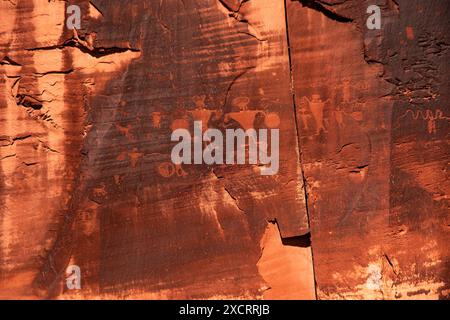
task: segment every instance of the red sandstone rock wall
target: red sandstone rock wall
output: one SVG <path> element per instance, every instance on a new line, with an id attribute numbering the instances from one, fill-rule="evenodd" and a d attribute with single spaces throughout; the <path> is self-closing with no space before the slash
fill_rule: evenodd
<path id="1" fill-rule="evenodd" d="M 449 186 L 448 180 L 449 60 L 449 4 L 445 1 L 377 1 L 203 0 L 69 1 L 82 9 L 80 42 L 66 26 L 67 15 L 64 1 L 21 0 L 0 2 L 0 298 L 128 298 L 163 299 L 195 298 L 336 299 L 444 299 L 449 297 Z M 172 130 L 191 127 L 199 119 L 210 128 L 280 129 L 280 168 L 277 175 L 261 176 L 261 165 L 174 165 L 170 160 Z M 375 3 L 382 9 L 382 29 L 368 31 L 366 8 Z M 78 291 L 66 287 L 66 268 L 71 265 L 80 266 L 82 285 Z M 89 44 L 94 31 L 97 38 Z"/>

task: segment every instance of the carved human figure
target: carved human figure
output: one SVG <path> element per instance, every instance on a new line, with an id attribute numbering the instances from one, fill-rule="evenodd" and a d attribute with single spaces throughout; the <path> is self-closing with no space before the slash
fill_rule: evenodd
<path id="1" fill-rule="evenodd" d="M 324 126 L 323 116 L 324 110 L 326 103 L 329 102 L 329 99 L 323 102 L 319 94 L 313 94 L 311 100 L 310 100 L 306 97 L 303 98 L 308 102 L 309 108 L 314 118 L 316 125 L 316 134 L 319 134 L 321 130 L 326 130 Z"/>
<path id="2" fill-rule="evenodd" d="M 151 114 L 152 122 L 152 126 L 155 128 L 159 129 L 161 128 L 161 124 L 162 114 L 161 112 L 154 112 Z"/>
<path id="3" fill-rule="evenodd" d="M 343 128 L 344 126 L 344 112 L 339 107 L 339 109 L 334 111 L 334 115 L 336 122 L 338 126 L 338 128 Z"/>
<path id="4" fill-rule="evenodd" d="M 342 101 L 343 103 L 347 103 L 351 102 L 351 94 L 350 81 L 349 79 L 345 79 L 343 82 L 342 89 Z"/>
<path id="5" fill-rule="evenodd" d="M 201 121 L 202 123 L 202 128 L 203 134 L 208 128 L 208 123 L 214 111 L 206 109 L 197 109 L 189 111 L 188 110 L 189 115 L 190 113 L 194 121 Z"/>
<path id="6" fill-rule="evenodd" d="M 256 115 L 261 111 L 255 110 L 248 110 L 248 104 L 250 103 L 250 99 L 247 97 L 238 97 L 233 100 L 233 106 L 240 111 L 235 112 L 231 112 L 225 115 L 225 122 L 227 122 L 231 119 L 239 123 L 244 130 L 247 130 L 253 128 L 254 122 Z"/>

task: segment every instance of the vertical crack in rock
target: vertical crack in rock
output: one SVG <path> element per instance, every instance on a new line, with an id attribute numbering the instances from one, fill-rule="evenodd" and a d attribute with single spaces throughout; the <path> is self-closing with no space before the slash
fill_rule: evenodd
<path id="1" fill-rule="evenodd" d="M 292 55 L 289 34 L 289 28 L 287 6 L 287 0 L 284 0 L 285 19 L 286 25 L 286 37 L 288 49 L 288 56 L 290 76 L 290 88 L 292 97 L 292 101 L 294 116 L 295 125 L 296 131 L 298 149 L 298 158 L 302 176 L 301 177 L 303 184 L 306 211 L 309 229 L 311 230 L 310 215 L 309 211 L 308 190 L 307 180 L 303 164 L 303 156 L 301 146 L 301 142 L 299 130 L 299 126 L 297 116 L 297 109 L 295 93 L 294 86 L 293 67 L 292 62 Z M 314 268 L 314 260 L 313 249 L 311 243 L 311 234 L 309 231 L 309 244 L 311 248 L 311 259 L 313 272 L 314 282 L 314 287 L 315 295 L 317 298 L 317 289 Z M 304 237 L 304 235 L 299 237 Z"/>

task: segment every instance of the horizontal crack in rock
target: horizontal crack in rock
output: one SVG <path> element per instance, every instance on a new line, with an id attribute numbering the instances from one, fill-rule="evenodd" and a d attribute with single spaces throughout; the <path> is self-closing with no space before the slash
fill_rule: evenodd
<path id="1" fill-rule="evenodd" d="M 325 2 L 321 1 L 311 0 L 296 0 L 298 1 L 304 6 L 322 13 L 323 14 L 330 19 L 338 22 L 345 23 L 350 23 L 354 21 L 353 19 L 346 17 L 340 15 L 324 6 Z"/>
<path id="2" fill-rule="evenodd" d="M 51 46 L 44 47 L 28 48 L 25 50 L 30 51 L 56 50 L 61 50 L 66 47 L 72 47 L 77 48 L 84 53 L 88 54 L 95 58 L 99 58 L 110 55 L 118 53 L 131 52 L 140 52 L 140 50 L 132 48 L 110 47 L 95 47 L 92 51 L 82 46 L 78 46 L 76 42 L 72 39 L 71 39 L 62 44 Z"/>

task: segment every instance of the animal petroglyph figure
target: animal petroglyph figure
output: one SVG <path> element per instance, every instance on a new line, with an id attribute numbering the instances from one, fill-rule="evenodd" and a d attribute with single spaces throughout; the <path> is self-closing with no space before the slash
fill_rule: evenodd
<path id="1" fill-rule="evenodd" d="M 188 175 L 183 169 L 180 164 L 174 164 L 170 162 L 164 162 L 159 164 L 157 170 L 160 175 L 165 178 L 169 178 L 173 176 L 175 174 L 179 177 L 183 177 Z"/>

